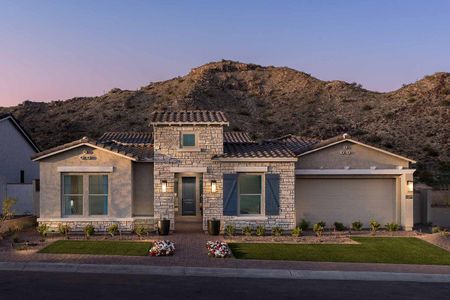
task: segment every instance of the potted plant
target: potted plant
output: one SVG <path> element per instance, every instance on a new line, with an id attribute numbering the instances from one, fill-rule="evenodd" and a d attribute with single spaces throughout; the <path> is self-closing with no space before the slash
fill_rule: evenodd
<path id="1" fill-rule="evenodd" d="M 208 221 L 208 234 L 211 235 L 219 235 L 220 233 L 220 220 L 214 218 L 209 220 Z"/>
<path id="2" fill-rule="evenodd" d="M 158 234 L 161 235 L 168 235 L 170 230 L 170 220 L 169 220 L 165 218 L 163 219 L 158 221 Z"/>

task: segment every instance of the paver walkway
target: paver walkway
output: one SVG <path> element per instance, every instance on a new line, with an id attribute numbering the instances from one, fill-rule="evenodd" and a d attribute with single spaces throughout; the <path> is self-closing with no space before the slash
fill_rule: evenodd
<path id="1" fill-rule="evenodd" d="M 223 237 L 219 236 L 214 237 L 206 234 L 202 231 L 200 223 L 188 222 L 178 222 L 176 232 L 166 237 L 158 236 L 150 237 L 156 239 L 169 239 L 175 242 L 176 251 L 174 256 L 168 257 L 140 257 L 118 256 L 88 255 L 62 254 L 50 254 L 36 253 L 36 250 L 18 251 L 6 251 L 0 252 L 0 261 L 19 262 L 55 262 L 90 264 L 112 264 L 135 265 L 171 266 L 223 268 L 247 268 L 270 269 L 323 270 L 348 271 L 368 271 L 391 272 L 425 273 L 434 274 L 450 274 L 450 266 L 414 265 L 379 264 L 363 263 L 345 263 L 323 262 L 289 261 L 247 260 L 240 260 L 232 258 L 223 259 L 209 258 L 205 246 L 207 240 L 223 240 Z"/>

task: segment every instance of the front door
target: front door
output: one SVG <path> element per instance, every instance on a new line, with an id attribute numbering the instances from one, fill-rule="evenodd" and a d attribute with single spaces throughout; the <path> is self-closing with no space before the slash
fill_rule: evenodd
<path id="1" fill-rule="evenodd" d="M 182 177 L 182 215 L 185 216 L 195 216 L 196 214 L 196 177 Z"/>

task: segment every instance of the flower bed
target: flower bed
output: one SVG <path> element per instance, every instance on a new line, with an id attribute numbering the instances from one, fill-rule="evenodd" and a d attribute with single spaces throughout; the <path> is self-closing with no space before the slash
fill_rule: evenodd
<path id="1" fill-rule="evenodd" d="M 149 251 L 149 255 L 154 256 L 170 256 L 174 254 L 175 250 L 175 246 L 173 242 L 169 240 L 164 240 L 160 241 L 155 241 L 152 247 Z"/>
<path id="2" fill-rule="evenodd" d="M 231 251 L 227 244 L 227 243 L 220 241 L 209 241 L 205 244 L 208 250 L 208 255 L 209 257 L 220 258 L 225 258 L 231 256 Z"/>

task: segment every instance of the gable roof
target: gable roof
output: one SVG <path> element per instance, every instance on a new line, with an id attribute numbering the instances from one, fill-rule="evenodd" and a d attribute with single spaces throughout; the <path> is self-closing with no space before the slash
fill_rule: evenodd
<path id="1" fill-rule="evenodd" d="M 219 111 L 213 111 L 197 110 L 195 111 L 156 111 L 151 114 L 151 118 L 150 125 L 173 125 L 190 124 L 195 125 L 200 124 L 209 125 L 207 124 L 222 125 L 229 125 L 228 120 L 223 112 Z"/>
<path id="2" fill-rule="evenodd" d="M 268 140 L 266 141 L 272 142 L 276 142 L 284 144 L 287 148 L 297 155 L 307 151 L 313 147 L 313 145 L 314 145 L 320 142 L 320 140 L 309 138 L 299 136 L 290 134 L 274 139 Z"/>
<path id="3" fill-rule="evenodd" d="M 224 143 L 224 153 L 215 157 L 218 159 L 263 159 L 274 160 L 281 159 L 296 160 L 296 155 L 286 147 L 284 145 L 277 143 L 264 143 L 260 144 L 256 143 Z"/>
<path id="4" fill-rule="evenodd" d="M 22 127 L 17 119 L 11 114 L 2 114 L 4 115 L 0 115 L 0 122 L 8 120 L 13 124 L 22 136 L 33 149 L 36 153 L 41 151 L 40 149 L 23 127 Z"/>
<path id="5" fill-rule="evenodd" d="M 255 143 L 255 141 L 251 138 L 249 134 L 245 132 L 223 132 L 223 142 L 226 143 Z"/>
<path id="6" fill-rule="evenodd" d="M 107 139 L 104 134 L 102 137 L 102 142 L 91 139 L 84 137 L 81 139 L 55 147 L 49 149 L 36 154 L 32 156 L 32 160 L 35 161 L 48 157 L 82 146 L 89 146 L 94 148 L 101 149 L 126 158 L 130 159 L 134 161 L 153 161 L 153 144 L 130 144 L 118 143 Z M 115 136 L 112 133 L 111 136 Z"/>
<path id="7" fill-rule="evenodd" d="M 391 156 L 408 161 L 412 163 L 416 163 L 416 161 L 406 157 L 399 155 L 393 153 L 373 146 L 360 142 L 351 138 L 349 134 L 345 133 L 344 134 L 325 140 L 324 140 L 312 145 L 309 149 L 308 149 L 297 156 L 303 156 L 335 145 L 346 141 L 354 143 L 376 151 L 378 151 Z"/>

